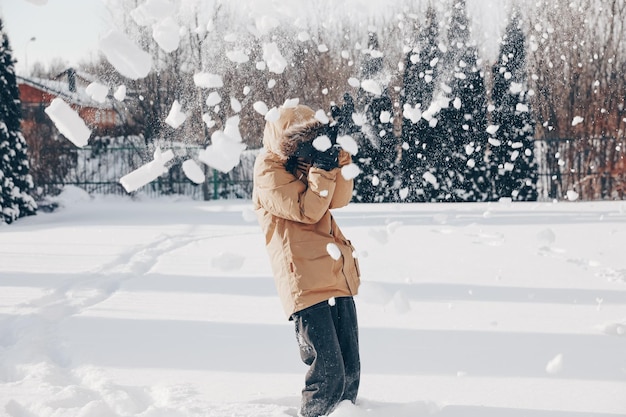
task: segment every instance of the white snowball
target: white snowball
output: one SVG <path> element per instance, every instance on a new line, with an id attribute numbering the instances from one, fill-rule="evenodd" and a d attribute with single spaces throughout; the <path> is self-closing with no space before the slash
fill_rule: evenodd
<path id="1" fill-rule="evenodd" d="M 157 43 L 166 53 L 170 53 L 178 49 L 180 41 L 180 27 L 171 16 L 166 18 L 161 20 L 153 25 L 153 30 L 152 37 Z"/>
<path id="2" fill-rule="evenodd" d="M 135 80 L 146 77 L 152 68 L 152 59 L 151 55 L 144 51 L 135 44 L 124 34 L 116 30 L 110 30 L 99 42 L 99 48 L 103 53 L 110 64 L 122 75 L 128 78 Z"/>
<path id="3" fill-rule="evenodd" d="M 209 95 L 206 100 L 206 104 L 208 107 L 212 107 L 220 103 L 221 103 L 222 99 L 219 93 L 215 91 L 214 91 L 209 94 Z"/>
<path id="4" fill-rule="evenodd" d="M 319 121 L 323 124 L 328 124 L 330 121 L 324 110 L 320 109 L 316 111 L 315 115 L 315 119 Z"/>
<path id="5" fill-rule="evenodd" d="M 236 63 L 241 64 L 245 63 L 249 61 L 249 56 L 242 50 L 234 50 L 232 51 L 226 52 L 226 55 L 228 59 L 232 62 Z"/>
<path id="6" fill-rule="evenodd" d="M 546 368 L 546 372 L 550 374 L 555 374 L 560 373 L 563 369 L 563 355 L 559 353 L 558 355 L 557 355 L 547 363 Z"/>
<path id="7" fill-rule="evenodd" d="M 281 54 L 276 43 L 271 42 L 263 45 L 263 59 L 266 63 L 269 71 L 278 74 L 282 74 L 287 66 L 288 64 L 284 57 Z"/>
<path id="8" fill-rule="evenodd" d="M 318 151 L 323 152 L 327 150 L 331 147 L 332 147 L 332 144 L 328 136 L 324 135 L 322 135 L 313 140 L 312 144 Z"/>
<path id="9" fill-rule="evenodd" d="M 356 155 L 358 152 L 358 144 L 351 136 L 345 135 L 337 137 L 337 143 L 346 151 L 352 155 Z"/>
<path id="10" fill-rule="evenodd" d="M 190 159 L 185 161 L 182 165 L 183 171 L 188 179 L 197 184 L 202 184 L 205 180 L 205 176 L 203 171 L 194 160 Z"/>
<path id="11" fill-rule="evenodd" d="M 223 88 L 223 81 L 221 76 L 216 74 L 208 73 L 204 72 L 200 72 L 195 74 L 193 78 L 194 82 L 197 87 L 210 89 L 211 88 Z"/>
<path id="12" fill-rule="evenodd" d="M 181 104 L 176 100 L 175 100 L 165 121 L 165 122 L 173 128 L 176 129 L 185 121 L 187 117 L 185 113 L 181 111 Z"/>
<path id="13" fill-rule="evenodd" d="M 500 126 L 498 125 L 491 125 L 487 128 L 486 132 L 492 135 L 495 134 L 498 130 Z"/>
<path id="14" fill-rule="evenodd" d="M 427 182 L 435 186 L 438 185 L 438 182 L 435 176 L 430 172 L 425 172 L 422 176 Z"/>
<path id="15" fill-rule="evenodd" d="M 104 103 L 106 101 L 109 90 L 108 86 L 101 84 L 97 82 L 92 82 L 86 87 L 85 91 L 91 98 L 100 103 Z"/>
<path id="16" fill-rule="evenodd" d="M 280 115 L 279 109 L 275 107 L 274 107 L 268 111 L 267 112 L 265 115 L 265 120 L 271 122 L 277 121 L 279 119 Z"/>
<path id="17" fill-rule="evenodd" d="M 356 164 L 352 163 L 349 164 L 341 168 L 341 173 L 343 177 L 347 180 L 350 180 L 356 178 L 360 173 L 361 172 L 359 168 Z"/>
<path id="18" fill-rule="evenodd" d="M 126 92 L 127 90 L 125 85 L 120 85 L 116 90 L 113 95 L 115 99 L 121 102 L 122 100 L 123 102 L 126 97 Z"/>
<path id="19" fill-rule="evenodd" d="M 254 110 L 258 113 L 264 116 L 268 113 L 268 109 L 267 105 L 263 102 L 262 101 L 258 101 L 253 104 L 253 106 Z"/>
<path id="20" fill-rule="evenodd" d="M 83 147 L 87 145 L 91 132 L 77 112 L 61 99 L 56 97 L 44 111 L 54 123 L 59 132 L 78 147 Z"/>
<path id="21" fill-rule="evenodd" d="M 328 243 L 326 247 L 326 249 L 329 255 L 335 260 L 339 260 L 341 256 L 341 252 L 337 245 L 334 243 Z"/>
<path id="22" fill-rule="evenodd" d="M 382 89 L 379 83 L 371 79 L 366 79 L 368 80 L 363 80 L 361 83 L 361 87 L 366 91 L 370 93 L 378 96 L 382 94 Z"/>

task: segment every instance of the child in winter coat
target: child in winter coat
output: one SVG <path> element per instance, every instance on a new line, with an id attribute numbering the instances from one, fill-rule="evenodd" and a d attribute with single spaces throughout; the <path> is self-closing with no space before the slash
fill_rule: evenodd
<path id="1" fill-rule="evenodd" d="M 353 254 L 355 249 L 342 233 L 331 214 L 330 209 L 346 206 L 352 197 L 353 181 L 343 178 L 340 168 L 352 162 L 350 154 L 335 147 L 321 153 L 312 146 L 312 141 L 317 138 L 324 127 L 315 117 L 315 113 L 310 107 L 299 105 L 293 107 L 280 107 L 278 120 L 266 122 L 263 139 L 264 151 L 255 159 L 253 204 L 263 231 L 277 290 L 287 317 L 294 322 L 301 358 L 309 367 L 302 392 L 301 415 L 305 417 L 327 416 L 342 400 L 355 401 L 360 381 L 360 367 L 357 317 L 353 298 L 360 285 L 358 263 Z"/>

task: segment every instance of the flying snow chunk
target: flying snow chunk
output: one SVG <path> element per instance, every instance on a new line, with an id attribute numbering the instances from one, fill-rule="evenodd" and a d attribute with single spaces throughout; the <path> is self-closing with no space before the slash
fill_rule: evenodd
<path id="1" fill-rule="evenodd" d="M 122 100 L 123 102 L 126 97 L 126 93 L 127 89 L 125 85 L 120 85 L 116 90 L 113 95 L 115 99 L 121 102 Z"/>
<path id="2" fill-rule="evenodd" d="M 241 111 L 242 107 L 241 102 L 234 97 L 231 97 L 230 100 L 231 110 L 232 108 L 233 112 L 238 113 Z"/>
<path id="3" fill-rule="evenodd" d="M 304 32 L 299 32 L 297 36 L 297 40 L 301 42 L 305 42 L 309 40 L 310 40 L 310 36 L 307 32 L 303 31 Z"/>
<path id="4" fill-rule="evenodd" d="M 165 19 L 175 14 L 176 10 L 174 4 L 169 0 L 149 0 L 131 11 L 130 14 L 137 24 L 141 26 L 147 26 L 156 21 Z"/>
<path id="5" fill-rule="evenodd" d="M 262 15 L 255 18 L 255 27 L 257 31 L 257 36 L 262 36 L 270 33 L 273 29 L 277 28 L 280 24 L 279 20 L 272 16 L 266 15 Z"/>
<path id="6" fill-rule="evenodd" d="M 383 123 L 390 123 L 391 121 L 391 112 L 389 111 L 381 111 L 380 114 L 379 118 L 382 124 Z"/>
<path id="7" fill-rule="evenodd" d="M 54 98 L 49 106 L 45 108 L 45 112 L 53 122 L 59 131 L 64 136 L 78 147 L 85 147 L 91 134 L 91 131 L 80 117 L 76 111 L 72 109 L 69 105 L 59 98 Z"/>
<path id="8" fill-rule="evenodd" d="M 421 118 L 422 117 L 422 113 L 420 107 L 422 106 L 419 104 L 414 105 L 416 106 L 412 106 L 407 103 L 406 102 L 403 106 L 403 116 L 405 119 L 409 119 L 413 124 L 417 123 Z"/>
<path id="9" fill-rule="evenodd" d="M 584 118 L 579 116 L 575 116 L 572 121 L 572 126 L 575 126 L 583 122 Z"/>
<path id="10" fill-rule="evenodd" d="M 224 135 L 224 133 L 220 131 L 215 131 L 212 136 L 212 144 L 208 146 L 205 150 L 201 151 L 198 156 L 201 162 L 224 173 L 227 173 L 240 163 L 240 157 L 241 153 L 246 147 L 246 145 L 239 142 L 233 141 Z"/>
<path id="11" fill-rule="evenodd" d="M 278 108 L 274 107 L 268 111 L 265 115 L 265 120 L 269 122 L 274 122 L 278 120 L 280 116 L 280 112 Z"/>
<path id="12" fill-rule="evenodd" d="M 578 199 L 579 198 L 579 194 L 576 191 L 572 190 L 568 190 L 567 193 L 567 197 L 569 201 L 574 201 Z"/>
<path id="13" fill-rule="evenodd" d="M 282 107 L 287 108 L 296 108 L 299 103 L 299 98 L 295 98 L 291 99 L 288 99 L 283 103 Z"/>
<path id="14" fill-rule="evenodd" d="M 226 53 L 227 58 L 232 62 L 236 63 L 241 64 L 245 63 L 249 61 L 249 56 L 242 50 L 233 50 L 235 51 L 230 51 Z"/>
<path id="15" fill-rule="evenodd" d="M 174 20 L 172 17 L 168 17 L 154 24 L 152 30 L 153 28 L 152 36 L 162 50 L 163 49 L 166 53 L 170 53 L 178 49 L 180 42 L 180 27 Z"/>
<path id="16" fill-rule="evenodd" d="M 165 122 L 173 128 L 176 129 L 185 121 L 187 117 L 185 113 L 181 111 L 181 104 L 176 99 L 171 107 L 170 111 L 165 121 Z"/>
<path id="17" fill-rule="evenodd" d="M 491 137 L 487 139 L 489 140 L 488 141 L 492 146 L 497 147 L 501 146 L 501 141 Z"/>
<path id="18" fill-rule="evenodd" d="M 242 142 L 242 138 L 238 127 L 240 119 L 238 115 L 227 119 L 224 131 L 219 130 L 214 132 L 211 137 L 212 144 L 208 146 L 205 150 L 199 152 L 199 157 L 200 161 L 224 173 L 231 171 L 236 166 L 240 163 L 241 154 L 246 147 Z"/>
<path id="19" fill-rule="evenodd" d="M 156 179 L 168 170 L 165 166 L 165 164 L 175 157 L 171 149 L 162 153 L 158 146 L 154 153 L 154 159 L 150 162 L 122 177 L 119 181 L 125 189 L 129 193 L 134 191 Z"/>
<path id="20" fill-rule="evenodd" d="M 348 84 L 352 87 L 356 88 L 360 87 L 361 83 L 360 83 L 359 79 L 352 77 L 351 76 L 348 80 Z"/>
<path id="21" fill-rule="evenodd" d="M 318 51 L 322 53 L 327 52 L 328 52 L 329 49 L 328 48 L 325 44 L 319 44 L 318 47 Z"/>
<path id="22" fill-rule="evenodd" d="M 462 102 L 460 98 L 456 97 L 453 102 L 453 107 L 458 110 L 459 109 L 461 108 L 462 104 Z"/>
<path id="23" fill-rule="evenodd" d="M 96 82 L 92 82 L 87 86 L 85 90 L 88 95 L 94 100 L 100 103 L 106 102 L 107 96 L 109 91 L 109 87 L 105 85 Z"/>
<path id="24" fill-rule="evenodd" d="M 99 47 L 110 64 L 122 75 L 133 80 L 135 80 L 146 77 L 150 71 L 152 66 L 152 60 L 151 56 L 136 45 L 124 34 L 115 30 L 111 30 L 99 41 Z"/>
<path id="25" fill-rule="evenodd" d="M 221 76 L 216 74 L 208 73 L 204 72 L 200 72 L 195 74 L 193 78 L 194 82 L 197 87 L 209 89 L 212 88 L 223 88 L 223 81 Z"/>
<path id="26" fill-rule="evenodd" d="M 380 85 L 375 81 L 371 79 L 366 79 L 368 80 L 363 80 L 361 83 L 361 87 L 366 91 L 372 94 L 379 96 L 382 94 L 382 89 Z"/>
<path id="27" fill-rule="evenodd" d="M 522 92 L 523 90 L 523 85 L 520 83 L 518 83 L 512 82 L 509 88 L 510 93 L 514 94 L 518 94 Z"/>
<path id="28" fill-rule="evenodd" d="M 341 173 L 343 177 L 347 180 L 350 180 L 355 178 L 359 175 L 361 171 L 357 165 L 353 163 L 349 163 L 351 164 L 346 165 L 341 168 Z"/>
<path id="29" fill-rule="evenodd" d="M 320 109 L 316 111 L 315 115 L 315 119 L 322 123 L 323 124 L 328 124 L 330 121 L 326 114 L 324 110 Z"/>
<path id="30" fill-rule="evenodd" d="M 352 155 L 356 155 L 358 152 L 358 144 L 351 136 L 345 135 L 337 137 L 337 143 L 346 151 Z"/>
<path id="31" fill-rule="evenodd" d="M 210 128 L 214 127 L 216 123 L 207 112 L 202 115 L 202 119 L 205 124 Z"/>
<path id="32" fill-rule="evenodd" d="M 328 136 L 324 135 L 322 135 L 313 140 L 312 144 L 313 144 L 314 148 L 321 152 L 324 152 L 333 146 Z"/>
<path id="33" fill-rule="evenodd" d="M 529 107 L 526 105 L 522 103 L 517 103 L 516 107 L 516 111 L 521 113 L 528 112 L 529 112 Z"/>
<path id="34" fill-rule="evenodd" d="M 405 200 L 408 196 L 409 192 L 409 188 L 408 187 L 400 189 L 399 194 L 401 200 Z"/>
<path id="35" fill-rule="evenodd" d="M 266 63 L 269 71 L 278 74 L 282 74 L 287 66 L 288 64 L 284 57 L 281 54 L 276 43 L 272 42 L 263 44 L 263 59 Z"/>
<path id="36" fill-rule="evenodd" d="M 491 125 L 487 128 L 486 132 L 492 135 L 495 134 L 498 130 L 500 126 L 498 125 Z"/>
<path id="37" fill-rule="evenodd" d="M 183 171 L 188 179 L 197 184 L 202 184 L 205 180 L 205 176 L 203 171 L 194 160 L 188 158 L 182 165 Z"/>
<path id="38" fill-rule="evenodd" d="M 546 372 L 550 374 L 555 374 L 560 373 L 563 369 L 563 355 L 559 353 L 558 355 L 557 355 L 547 363 L 546 368 Z"/>
<path id="39" fill-rule="evenodd" d="M 262 101 L 258 101 L 253 104 L 253 106 L 254 110 L 258 113 L 264 116 L 268 113 L 268 108 L 266 104 Z"/>
<path id="40" fill-rule="evenodd" d="M 221 103 L 222 99 L 219 93 L 215 91 L 214 91 L 209 94 L 209 95 L 206 100 L 206 104 L 208 107 L 212 107 L 220 103 Z"/>
<path id="41" fill-rule="evenodd" d="M 426 179 L 426 181 L 434 186 L 438 186 L 438 182 L 435 176 L 430 172 L 425 172 L 422 176 L 425 181 Z"/>
<path id="42" fill-rule="evenodd" d="M 326 247 L 326 249 L 329 255 L 335 260 L 339 260 L 341 257 L 341 252 L 337 245 L 334 243 L 328 243 Z"/>

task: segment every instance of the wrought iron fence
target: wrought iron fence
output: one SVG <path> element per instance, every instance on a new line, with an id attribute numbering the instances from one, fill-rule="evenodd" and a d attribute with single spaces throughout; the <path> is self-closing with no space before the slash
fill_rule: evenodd
<path id="1" fill-rule="evenodd" d="M 535 152 L 538 164 L 538 183 L 539 199 L 544 201 L 565 199 L 568 191 L 576 191 L 580 200 L 623 199 L 626 192 L 626 160 L 624 154 L 626 144 L 624 139 L 608 138 L 586 139 L 548 139 L 535 141 Z M 41 194 L 51 194 L 66 185 L 75 185 L 91 193 L 118 194 L 127 194 L 119 182 L 121 177 L 152 160 L 154 148 L 133 146 L 127 147 L 116 147 L 71 149 L 72 155 L 65 155 L 65 160 L 73 166 L 64 168 L 64 178 L 36 184 Z M 167 173 L 135 192 L 151 195 L 184 195 L 198 200 L 251 198 L 253 167 L 258 150 L 243 151 L 240 164 L 227 174 L 212 169 L 203 164 L 205 172 L 205 183 L 197 184 L 188 179 L 182 170 L 181 161 L 195 157 L 202 148 L 198 146 L 171 147 L 175 155 Z"/>

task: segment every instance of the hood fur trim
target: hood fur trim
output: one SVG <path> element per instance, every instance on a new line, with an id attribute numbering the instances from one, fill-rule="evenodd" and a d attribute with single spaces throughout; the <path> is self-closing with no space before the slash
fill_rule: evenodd
<path id="1" fill-rule="evenodd" d="M 303 105 L 288 108 L 282 107 L 279 108 L 279 118 L 275 121 L 266 123 L 263 140 L 263 144 L 266 149 L 285 161 L 295 153 L 299 144 L 305 142 L 315 139 L 317 131 L 323 124 L 315 118 L 315 113 L 310 107 Z"/>

